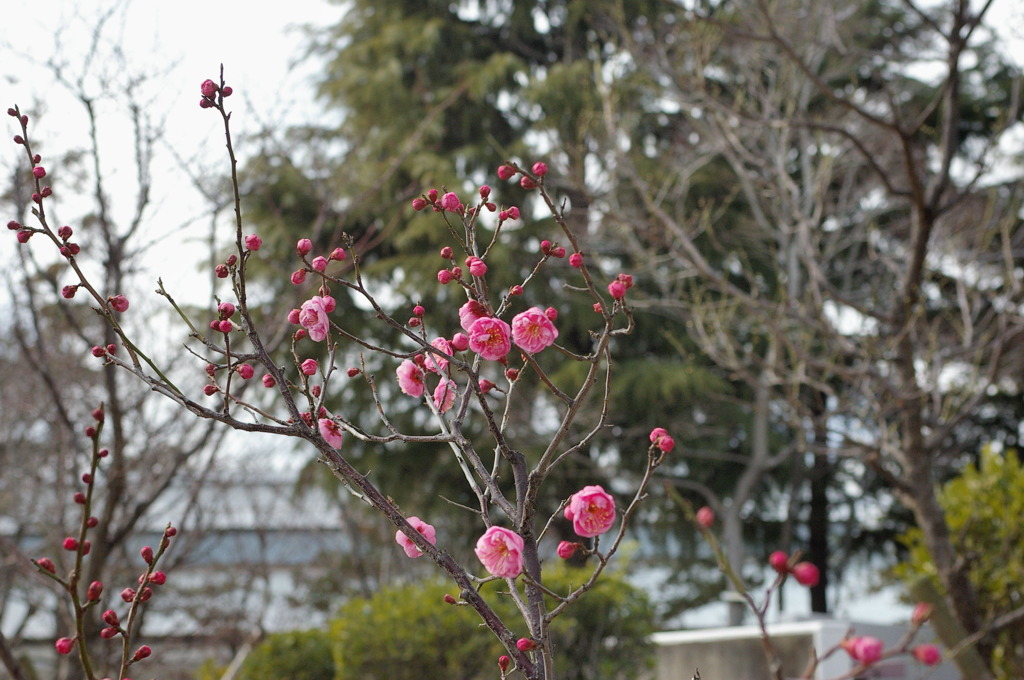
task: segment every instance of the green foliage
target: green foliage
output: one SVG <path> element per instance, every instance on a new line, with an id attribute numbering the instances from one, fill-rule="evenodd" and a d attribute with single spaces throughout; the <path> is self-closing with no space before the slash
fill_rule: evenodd
<path id="1" fill-rule="evenodd" d="M 238 676 L 238 680 L 279 680 L 284 677 L 293 680 L 332 680 L 335 676 L 335 668 L 328 634 L 317 630 L 308 630 L 272 634 L 256 647 L 243 663 Z"/>
<path id="2" fill-rule="evenodd" d="M 983 620 L 989 621 L 1024 604 L 1024 526 L 1020 523 L 1024 512 L 1024 469 L 1015 450 L 1001 454 L 986 445 L 976 466 L 968 466 L 963 473 L 943 486 L 940 497 L 956 552 L 968 565 L 971 580 L 981 601 Z M 1024 630 L 1018 624 L 999 633 L 992 660 L 994 669 L 1001 680 L 1024 677 Z M 895 568 L 895 572 L 905 583 L 923 575 L 931 578 L 937 588 L 941 587 L 921 530 L 915 527 L 907 531 L 901 539 L 909 551 L 907 559 Z"/>
<path id="3" fill-rule="evenodd" d="M 424 677 L 462 680 L 496 677 L 496 658 L 504 652 L 470 608 L 444 605 L 443 596 L 452 589 L 444 584 L 421 582 L 381 590 L 371 598 L 353 600 L 344 605 L 330 627 L 337 671 L 336 680 L 419 680 Z M 620 575 L 606 575 L 599 584 L 554 621 L 551 627 L 558 675 L 568 680 L 627 679 L 637 677 L 652 664 L 651 647 L 648 637 L 654 630 L 654 611 L 643 592 L 628 584 Z M 510 599 L 499 591 L 505 587 L 494 584 L 484 591 L 501 618 L 515 628 L 518 615 Z M 573 583 L 578 584 L 587 572 L 560 567 L 545 575 L 546 585 L 556 592 L 567 592 Z"/>

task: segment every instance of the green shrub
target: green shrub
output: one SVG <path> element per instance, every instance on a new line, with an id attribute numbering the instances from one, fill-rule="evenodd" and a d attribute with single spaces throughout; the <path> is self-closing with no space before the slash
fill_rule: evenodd
<path id="1" fill-rule="evenodd" d="M 312 630 L 272 634 L 254 648 L 251 654 L 244 661 L 238 675 L 238 680 L 333 680 L 335 676 L 335 668 L 328 634 L 322 631 Z"/>
<path id="2" fill-rule="evenodd" d="M 442 598 L 452 587 L 436 582 L 421 582 L 382 590 L 369 599 L 352 600 L 343 606 L 331 627 L 337 673 L 336 680 L 421 680 L 425 678 L 444 678 L 448 680 L 492 680 L 497 675 L 496 660 L 504 651 L 470 607 L 445 605 Z M 595 588 L 571 606 L 552 625 L 557 676 L 566 680 L 630 680 L 651 666 L 654 657 L 649 637 L 654 628 L 654 611 L 644 594 L 616 575 L 606 573 Z M 500 595 L 504 582 L 489 584 L 484 593 L 504 621 L 514 626 L 520 620 L 509 597 Z M 587 572 L 562 568 L 545 573 L 545 585 L 556 592 L 567 592 L 571 581 L 579 583 Z M 525 635 L 525 630 L 512 629 L 519 635 Z"/>
<path id="3" fill-rule="evenodd" d="M 968 466 L 961 475 L 945 484 L 939 496 L 954 542 L 955 551 L 969 566 L 969 574 L 982 606 L 982 618 L 986 621 L 1024 605 L 1024 511 L 1024 470 L 1014 450 L 1001 455 L 987 446 L 982 452 L 978 466 Z M 1024 679 L 1024 628 L 1017 624 L 997 634 L 992 660 L 993 668 L 1000 680 Z M 929 576 L 938 590 L 943 593 L 920 530 L 914 527 L 900 539 L 909 549 L 908 559 L 895 568 L 897 576 L 909 583 L 919 576 Z"/>

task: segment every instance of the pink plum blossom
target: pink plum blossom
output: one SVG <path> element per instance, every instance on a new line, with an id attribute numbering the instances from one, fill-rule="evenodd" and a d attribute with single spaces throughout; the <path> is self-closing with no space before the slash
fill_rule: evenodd
<path id="1" fill-rule="evenodd" d="M 201 83 L 201 92 L 204 97 L 208 97 L 212 98 L 216 94 L 218 87 L 213 80 L 207 79 Z"/>
<path id="2" fill-rule="evenodd" d="M 329 444 L 336 449 L 341 449 L 343 442 L 343 432 L 337 422 L 329 418 L 320 418 L 318 421 L 318 428 L 320 433 Z"/>
<path id="3" fill-rule="evenodd" d="M 407 518 L 407 522 L 418 532 L 432 545 L 436 545 L 436 532 L 435 527 L 423 521 L 415 516 Z M 407 556 L 411 558 L 418 558 L 424 553 L 414 544 L 412 540 L 401 531 L 397 531 L 395 535 L 396 542 L 404 549 Z"/>
<path id="4" fill-rule="evenodd" d="M 468 332 L 475 321 L 479 319 L 487 316 L 487 311 L 480 303 L 475 300 L 469 300 L 459 308 L 459 312 L 460 324 L 463 329 Z"/>
<path id="5" fill-rule="evenodd" d="M 513 316 L 511 328 L 513 340 L 518 347 L 530 354 L 534 354 L 552 345 L 558 336 L 558 331 L 544 311 L 537 306 Z"/>
<path id="6" fill-rule="evenodd" d="M 500 319 L 489 317 L 485 317 L 476 320 L 469 329 L 470 349 L 478 354 L 485 360 L 499 360 L 504 358 L 511 348 L 510 329 L 509 325 Z"/>
<path id="7" fill-rule="evenodd" d="M 308 330 L 310 339 L 318 342 L 325 340 L 330 328 L 328 314 L 336 309 L 336 302 L 332 296 L 314 296 L 302 304 L 298 320 L 300 324 Z"/>
<path id="8" fill-rule="evenodd" d="M 442 379 L 433 392 L 434 405 L 440 413 L 444 413 L 451 409 L 454 404 L 457 388 L 455 382 L 449 379 Z"/>
<path id="9" fill-rule="evenodd" d="M 109 302 L 112 309 L 117 312 L 122 313 L 126 311 L 129 307 L 129 301 L 123 294 L 119 294 L 109 298 Z"/>
<path id="10" fill-rule="evenodd" d="M 70 654 L 75 645 L 75 638 L 63 637 L 55 641 L 55 647 L 58 654 L 65 655 Z"/>
<path id="11" fill-rule="evenodd" d="M 396 370 L 399 386 L 402 392 L 413 397 L 418 397 L 422 396 L 424 389 L 424 371 L 411 360 L 404 360 Z"/>
<path id="12" fill-rule="evenodd" d="M 307 238 L 302 238 L 297 241 L 296 246 L 296 251 L 300 256 L 304 256 L 311 252 L 313 246 L 311 240 Z"/>
<path id="13" fill-rule="evenodd" d="M 435 373 L 442 373 L 448 366 L 449 360 L 429 352 L 424 354 L 424 368 Z M 443 353 L 449 355 L 453 354 L 453 349 L 448 340 L 442 337 L 438 337 L 431 342 L 431 346 Z"/>
<path id="14" fill-rule="evenodd" d="M 262 244 L 262 239 L 258 235 L 254 234 L 249 234 L 244 239 L 245 247 L 251 251 L 257 251 L 261 248 Z"/>
<path id="15" fill-rule="evenodd" d="M 476 543 L 475 553 L 490 574 L 504 578 L 514 578 L 522 572 L 524 543 L 523 539 L 513 531 L 501 527 L 493 526 L 488 528 Z"/>
<path id="16" fill-rule="evenodd" d="M 300 369 L 303 374 L 307 376 L 311 376 L 315 374 L 318 370 L 318 363 L 315 359 L 309 358 L 301 362 Z"/>
<path id="17" fill-rule="evenodd" d="M 321 256 L 317 256 L 312 260 L 311 265 L 314 270 L 318 272 L 325 272 L 328 262 L 327 258 Z"/>
<path id="18" fill-rule="evenodd" d="M 614 498 L 599 485 L 591 485 L 584 488 L 569 498 L 569 502 L 564 511 L 565 518 L 573 522 L 573 530 L 582 537 L 593 537 L 608 532 L 615 520 L 616 515 Z"/>

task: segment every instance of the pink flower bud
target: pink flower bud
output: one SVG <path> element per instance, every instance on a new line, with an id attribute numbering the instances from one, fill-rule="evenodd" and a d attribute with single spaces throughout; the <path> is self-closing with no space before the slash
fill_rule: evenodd
<path id="1" fill-rule="evenodd" d="M 563 559 L 570 559 L 577 551 L 579 544 L 577 543 L 566 541 L 561 541 L 558 545 L 556 551 L 558 556 Z"/>
<path id="2" fill-rule="evenodd" d="M 111 639 L 116 636 L 119 632 L 117 627 L 112 626 L 101 629 L 100 634 L 101 638 L 106 639 Z"/>
<path id="3" fill-rule="evenodd" d="M 351 367 L 347 369 L 347 374 L 349 378 L 354 378 L 361 374 L 362 370 L 356 367 Z"/>
<path id="4" fill-rule="evenodd" d="M 121 599 L 125 602 L 131 602 L 135 599 L 136 592 L 133 588 L 125 588 L 120 594 Z"/>
<path id="5" fill-rule="evenodd" d="M 269 374 L 265 374 L 262 378 L 262 383 L 265 388 L 272 388 L 276 385 L 276 381 L 273 376 Z"/>
<path id="6" fill-rule="evenodd" d="M 41 166 L 35 166 L 32 171 L 33 176 L 37 179 L 40 179 L 46 176 L 46 170 Z"/>
<path id="7" fill-rule="evenodd" d="M 548 169 L 546 164 L 543 162 L 538 161 L 532 165 L 532 173 L 538 177 L 542 177 L 547 174 Z"/>
<path id="8" fill-rule="evenodd" d="M 696 521 L 701 526 L 708 529 L 714 524 L 715 519 L 715 515 L 712 509 L 706 506 L 699 508 L 696 514 Z"/>
<path id="9" fill-rule="evenodd" d="M 237 371 L 240 377 L 245 380 L 248 380 L 254 376 L 254 370 L 252 366 L 248 364 L 243 364 L 238 367 Z"/>
<path id="10" fill-rule="evenodd" d="M 927 622 L 930 618 L 934 609 L 933 605 L 927 602 L 919 602 L 914 607 L 911 618 L 912 624 L 920 626 Z"/>
<path id="11" fill-rule="evenodd" d="M 844 640 L 841 645 L 853 659 L 864 665 L 870 665 L 876 662 L 881 658 L 884 646 L 882 641 L 872 636 L 861 636 Z"/>
<path id="12" fill-rule="evenodd" d="M 517 641 L 516 645 L 519 650 L 523 652 L 531 651 L 537 648 L 537 644 L 534 640 L 527 638 L 521 638 Z"/>
<path id="13" fill-rule="evenodd" d="M 216 385 L 212 384 L 206 384 L 203 389 L 203 393 L 207 396 L 212 396 L 218 393 L 220 389 Z"/>
<path id="14" fill-rule="evenodd" d="M 779 574 L 787 574 L 789 571 L 789 555 L 783 551 L 775 551 L 770 554 L 768 561 L 770 566 Z"/>
<path id="15" fill-rule="evenodd" d="M 318 363 L 315 359 L 309 358 L 302 362 L 300 369 L 303 374 L 307 376 L 312 376 L 317 372 L 318 368 Z"/>
<path id="16" fill-rule="evenodd" d="M 575 268 L 580 268 L 583 264 L 583 257 L 580 253 L 576 252 L 570 255 L 568 260 L 570 265 Z"/>
<path id="17" fill-rule="evenodd" d="M 462 269 L 456 266 L 451 268 L 451 274 L 454 279 L 459 279 L 462 275 Z"/>
<path id="18" fill-rule="evenodd" d="M 818 567 L 810 562 L 800 562 L 793 566 L 791 571 L 795 579 L 802 585 L 809 587 L 814 587 L 819 583 L 820 575 Z"/>
<path id="19" fill-rule="evenodd" d="M 234 326 L 230 320 L 221 320 L 218 325 L 218 330 L 221 332 L 226 334 L 231 332 L 234 330 Z"/>
<path id="20" fill-rule="evenodd" d="M 137 649 L 132 658 L 133 661 L 138 661 L 144 659 L 148 657 L 153 653 L 150 647 L 146 645 L 142 645 Z"/>
<path id="21" fill-rule="evenodd" d="M 102 594 L 103 588 L 103 584 L 99 581 L 93 581 L 87 589 L 86 596 L 88 601 L 95 602 L 99 600 Z"/>
<path id="22" fill-rule="evenodd" d="M 117 349 L 115 344 L 111 343 L 106 346 L 106 350 L 108 354 L 112 355 L 116 354 Z"/>
<path id="23" fill-rule="evenodd" d="M 88 528 L 95 528 L 99 522 L 98 518 L 94 516 L 91 516 L 87 519 L 86 524 Z M 102 450 L 106 452 L 106 449 Z"/>
<path id="24" fill-rule="evenodd" d="M 35 563 L 39 568 L 52 574 L 55 574 L 55 565 L 51 559 L 44 557 L 35 561 Z"/>
<path id="25" fill-rule="evenodd" d="M 75 639 L 66 637 L 56 640 L 55 645 L 57 653 L 63 655 L 70 654 L 75 645 Z"/>
<path id="26" fill-rule="evenodd" d="M 557 320 L 558 316 L 558 312 L 555 308 L 551 307 L 547 307 L 544 311 L 545 317 L 549 320 L 553 322 Z"/>
<path id="27" fill-rule="evenodd" d="M 119 620 L 118 616 L 114 610 L 109 609 L 104 612 L 102 616 L 102 620 L 110 626 L 119 626 Z"/>
<path id="28" fill-rule="evenodd" d="M 537 184 L 533 179 L 528 176 L 524 176 L 520 178 L 520 185 L 523 189 L 528 190 L 536 188 Z"/>
<path id="29" fill-rule="evenodd" d="M 666 435 L 659 438 L 657 442 L 657 446 L 661 451 L 666 453 L 670 452 L 674 449 L 675 445 L 674 439 L 670 436 Z"/>
<path id="30" fill-rule="evenodd" d="M 166 582 L 166 574 L 161 571 L 156 571 L 151 574 L 149 578 L 149 582 L 156 585 L 164 585 Z"/>
<path id="31" fill-rule="evenodd" d="M 66 537 L 63 542 L 63 548 L 68 551 L 76 551 L 79 546 L 78 540 L 72 537 Z"/>
<path id="32" fill-rule="evenodd" d="M 114 311 L 121 313 L 125 312 L 129 307 L 129 301 L 124 295 L 119 294 L 109 298 L 110 305 Z"/>
<path id="33" fill-rule="evenodd" d="M 437 201 L 438 197 L 438 193 L 437 189 L 430 189 L 427 193 L 427 198 L 429 202 L 433 203 Z"/>
<path id="34" fill-rule="evenodd" d="M 84 493 L 80 492 L 75 492 L 73 495 L 73 501 L 77 504 L 84 505 L 86 501 L 86 497 Z"/>
<path id="35" fill-rule="evenodd" d="M 501 655 L 498 659 L 499 670 L 503 673 L 507 671 L 510 665 L 511 661 L 510 657 L 506 655 Z"/>
<path id="36" fill-rule="evenodd" d="M 173 526 L 168 526 L 164 532 L 164 536 L 167 538 L 171 538 L 177 535 L 177 529 Z"/>
<path id="37" fill-rule="evenodd" d="M 16 237 L 19 243 L 23 244 L 27 243 L 32 236 L 33 232 L 26 229 L 23 229 L 17 232 Z"/>
<path id="38" fill-rule="evenodd" d="M 451 271 L 446 269 L 438 270 L 437 276 L 438 282 L 443 285 L 446 285 L 452 281 L 453 277 Z"/>
<path id="39" fill-rule="evenodd" d="M 305 280 L 306 276 L 306 272 L 303 268 L 294 272 L 293 272 L 290 279 L 292 284 L 297 285 L 301 285 Z"/>
<path id="40" fill-rule="evenodd" d="M 154 552 L 151 546 L 145 546 L 140 550 L 140 554 L 143 560 L 148 564 L 152 564 L 154 557 Z"/>
<path id="41" fill-rule="evenodd" d="M 466 259 L 466 265 L 472 275 L 477 277 L 481 277 L 485 275 L 487 271 L 487 267 L 483 260 L 478 257 L 472 256 Z"/>
<path id="42" fill-rule="evenodd" d="M 457 195 L 453 192 L 446 192 L 441 199 L 441 207 L 445 210 L 451 212 L 457 212 L 461 204 Z"/>
<path id="43" fill-rule="evenodd" d="M 450 343 L 453 349 L 460 352 L 469 348 L 469 338 L 465 333 L 459 332 L 452 336 Z"/>
<path id="44" fill-rule="evenodd" d="M 262 244 L 262 239 L 258 235 L 254 234 L 249 235 L 245 236 L 244 241 L 245 246 L 248 250 L 253 251 L 257 251 L 261 248 Z"/>
<path id="45" fill-rule="evenodd" d="M 70 226 L 64 226 L 60 227 L 57 231 L 58 237 L 65 241 L 66 241 L 72 236 L 73 232 Z"/>
<path id="46" fill-rule="evenodd" d="M 90 485 L 94 482 L 93 475 L 87 472 L 81 475 L 82 482 L 88 485 Z"/>
<path id="47" fill-rule="evenodd" d="M 621 300 L 624 298 L 626 291 L 626 287 L 620 282 L 616 280 L 608 284 L 608 291 L 612 298 L 616 300 Z"/>
<path id="48" fill-rule="evenodd" d="M 540 246 L 540 250 L 542 254 L 547 255 L 549 254 L 551 249 L 552 245 L 550 241 L 545 239 L 541 241 Z"/>
<path id="49" fill-rule="evenodd" d="M 304 328 L 296 331 L 293 335 L 294 341 L 300 341 L 308 336 L 308 332 Z"/>
<path id="50" fill-rule="evenodd" d="M 82 542 L 81 551 L 83 555 L 88 555 L 91 550 L 91 542 L 87 540 Z"/>
<path id="51" fill-rule="evenodd" d="M 917 661 L 927 666 L 933 666 L 939 664 L 942 659 L 942 652 L 935 644 L 921 644 L 913 647 L 912 654 Z"/>
<path id="52" fill-rule="evenodd" d="M 311 252 L 313 246 L 311 240 L 307 238 L 302 238 L 297 241 L 296 248 L 297 253 L 301 256 L 304 256 Z"/>
<path id="53" fill-rule="evenodd" d="M 412 200 L 412 206 L 415 211 L 420 211 L 428 205 L 428 201 L 422 197 L 418 197 Z"/>
<path id="54" fill-rule="evenodd" d="M 492 389 L 497 386 L 492 382 L 485 379 L 480 379 L 478 385 L 482 393 L 486 394 Z"/>
<path id="55" fill-rule="evenodd" d="M 153 592 L 151 588 L 145 587 L 140 590 L 138 597 L 140 602 L 145 602 L 151 599 Z"/>
<path id="56" fill-rule="evenodd" d="M 510 368 L 505 371 L 505 375 L 506 379 L 510 382 L 514 382 L 518 379 L 519 375 L 519 369 Z"/>
<path id="57" fill-rule="evenodd" d="M 334 249 L 330 254 L 329 259 L 336 261 L 342 261 L 346 259 L 346 254 L 344 249 L 339 247 Z"/>
<path id="58" fill-rule="evenodd" d="M 200 108 L 211 108 L 213 105 L 208 99 L 204 98 L 202 98 L 199 103 Z"/>
<path id="59" fill-rule="evenodd" d="M 506 211 L 509 219 L 514 220 L 518 220 L 520 217 L 520 212 L 519 208 L 515 206 L 510 206 Z"/>
<path id="60" fill-rule="evenodd" d="M 230 86 L 224 86 L 221 91 L 224 98 L 225 97 L 230 97 L 233 93 L 233 88 Z"/>
<path id="61" fill-rule="evenodd" d="M 201 93 L 204 97 L 211 98 L 215 95 L 218 89 L 219 89 L 217 85 L 213 80 L 207 79 L 201 83 Z"/>
<path id="62" fill-rule="evenodd" d="M 501 165 L 497 170 L 497 175 L 501 180 L 506 181 L 510 179 L 516 175 L 516 171 L 513 167 L 506 165 Z"/>
<path id="63" fill-rule="evenodd" d="M 40 193 L 43 198 L 48 197 L 53 194 L 52 193 L 52 188 L 48 186 L 43 186 Z"/>
<path id="64" fill-rule="evenodd" d="M 443 600 L 446 604 L 453 605 L 457 604 L 456 598 L 450 594 L 446 593 L 443 598 Z"/>
<path id="65" fill-rule="evenodd" d="M 236 310 L 235 306 L 230 302 L 222 302 L 218 307 L 218 311 L 222 319 L 226 319 L 231 317 L 235 314 Z"/>
<path id="66" fill-rule="evenodd" d="M 322 272 L 325 271 L 329 260 L 322 256 L 318 256 L 313 259 L 311 265 L 314 270 L 318 272 Z"/>
<path id="67" fill-rule="evenodd" d="M 479 189 L 479 194 L 482 200 L 486 200 L 490 195 L 491 191 L 491 187 L 487 185 L 482 185 Z"/>
<path id="68" fill-rule="evenodd" d="M 523 287 L 517 284 L 510 287 L 509 292 L 510 296 L 519 296 L 523 294 Z"/>

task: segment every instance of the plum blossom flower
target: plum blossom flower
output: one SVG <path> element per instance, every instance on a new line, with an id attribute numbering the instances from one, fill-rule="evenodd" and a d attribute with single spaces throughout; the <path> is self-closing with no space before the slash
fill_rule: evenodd
<path id="1" fill-rule="evenodd" d="M 424 355 L 424 368 L 435 373 L 441 373 L 448 367 L 449 360 L 429 352 Z M 431 346 L 443 353 L 449 355 L 453 354 L 453 349 L 448 340 L 442 337 L 438 337 L 431 342 Z"/>
<path id="2" fill-rule="evenodd" d="M 504 358 L 511 348 L 510 328 L 508 324 L 499 319 L 491 317 L 484 317 L 476 320 L 468 330 L 470 342 L 470 349 L 478 354 L 485 360 L 499 360 Z"/>
<path id="3" fill-rule="evenodd" d="M 449 379 L 442 379 L 433 392 L 433 397 L 434 405 L 440 413 L 444 413 L 451 409 L 454 404 L 457 388 L 455 382 Z"/>
<path id="4" fill-rule="evenodd" d="M 330 328 L 329 313 L 333 312 L 336 307 L 336 302 L 332 296 L 315 296 L 303 303 L 299 312 L 299 323 L 308 330 L 310 339 L 318 342 L 325 340 Z"/>
<path id="5" fill-rule="evenodd" d="M 573 530 L 582 537 L 593 537 L 608 532 L 615 520 L 616 515 L 614 498 L 599 485 L 591 485 L 584 488 L 569 498 L 569 502 L 564 511 L 565 518 L 573 522 Z"/>
<path id="6" fill-rule="evenodd" d="M 487 316 L 487 311 L 480 303 L 475 300 L 470 300 L 461 306 L 458 312 L 460 320 L 460 324 L 463 329 L 468 332 L 470 328 L 476 320 Z"/>
<path id="7" fill-rule="evenodd" d="M 119 294 L 109 298 L 109 302 L 112 309 L 117 312 L 122 313 L 126 311 L 129 307 L 129 301 L 123 294 Z"/>
<path id="8" fill-rule="evenodd" d="M 336 449 L 341 449 L 343 442 L 343 432 L 337 422 L 329 418 L 320 418 L 318 421 L 318 428 L 320 433 L 329 444 Z"/>
<path id="9" fill-rule="evenodd" d="M 75 645 L 75 638 L 63 637 L 56 640 L 55 647 L 58 654 L 65 655 L 70 654 Z"/>
<path id="10" fill-rule="evenodd" d="M 560 541 L 556 550 L 558 556 L 563 559 L 569 559 L 576 553 L 579 547 L 578 543 L 566 541 Z"/>
<path id="11" fill-rule="evenodd" d="M 415 516 L 411 516 L 406 521 L 432 545 L 436 545 L 436 532 L 435 527 L 423 521 L 419 518 Z M 396 542 L 404 549 L 407 556 L 411 558 L 415 558 L 419 557 L 424 553 L 414 544 L 412 540 L 401 531 L 397 531 L 395 535 Z"/>
<path id="12" fill-rule="evenodd" d="M 504 578 L 514 578 L 522 572 L 524 541 L 520 536 L 511 530 L 495 526 L 488 528 L 476 543 L 475 553 L 490 574 Z"/>
<path id="13" fill-rule="evenodd" d="M 534 307 L 514 316 L 511 327 L 513 340 L 518 347 L 530 354 L 534 354 L 553 344 L 558 335 L 558 331 L 543 309 Z"/>
<path id="14" fill-rule="evenodd" d="M 422 396 L 424 389 L 424 371 L 411 360 L 404 360 L 396 370 L 399 386 L 402 392 L 413 397 L 418 397 Z"/>

